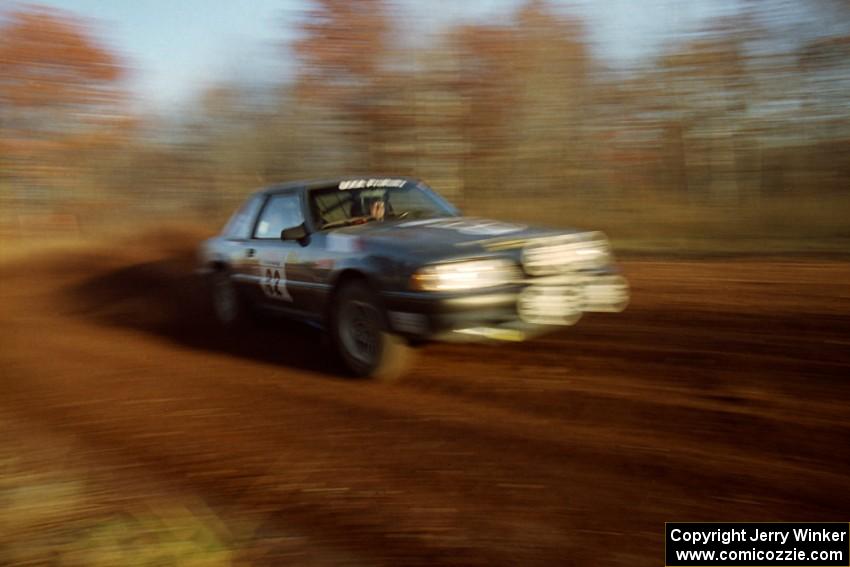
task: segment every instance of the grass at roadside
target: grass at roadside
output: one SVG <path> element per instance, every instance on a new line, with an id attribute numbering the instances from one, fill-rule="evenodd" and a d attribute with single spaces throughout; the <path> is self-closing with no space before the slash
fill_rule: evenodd
<path id="1" fill-rule="evenodd" d="M 125 566 L 171 565 L 209 567 L 231 565 L 237 550 L 230 531 L 201 501 L 183 494 L 177 495 L 131 473 L 118 471 L 93 459 L 70 438 L 38 431 L 15 419 L 12 415 L 0 412 L 0 430 L 5 432 L 0 445 L 0 565 Z"/>

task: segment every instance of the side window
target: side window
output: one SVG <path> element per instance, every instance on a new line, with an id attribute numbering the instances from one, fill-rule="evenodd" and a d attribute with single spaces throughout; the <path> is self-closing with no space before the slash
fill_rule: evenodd
<path id="1" fill-rule="evenodd" d="M 282 230 L 299 225 L 304 222 L 299 194 L 279 194 L 271 197 L 262 211 L 256 227 L 254 237 L 260 239 L 279 239 Z"/>
<path id="2" fill-rule="evenodd" d="M 403 189 L 388 191 L 387 200 L 391 212 L 395 214 L 399 214 L 406 211 L 411 212 L 422 210 L 430 210 L 434 208 L 434 203 L 425 192 L 417 190 Z"/>
<path id="3" fill-rule="evenodd" d="M 262 197 L 256 196 L 248 200 L 243 205 L 230 219 L 222 231 L 222 235 L 230 239 L 246 239 L 250 237 L 250 232 L 256 215 L 262 202 Z"/>

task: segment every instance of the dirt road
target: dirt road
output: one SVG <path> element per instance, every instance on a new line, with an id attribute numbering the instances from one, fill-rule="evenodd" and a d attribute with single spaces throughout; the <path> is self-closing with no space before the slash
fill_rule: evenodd
<path id="1" fill-rule="evenodd" d="M 100 464 L 198 497 L 226 524 L 251 526 L 238 537 L 263 547 L 256 564 L 337 565 L 661 565 L 664 521 L 847 521 L 850 510 L 850 263 L 794 260 L 685 261 L 629 261 L 623 267 L 633 286 L 633 303 L 625 314 L 587 316 L 575 327 L 534 342 L 511 346 L 426 346 L 412 375 L 398 384 L 350 381 L 336 376 L 316 332 L 291 324 L 263 324 L 246 336 L 229 338 L 213 325 L 192 272 L 191 238 L 142 239 L 133 247 L 38 254 L 0 267 L 0 406 L 22 424 L 72 437 Z"/>

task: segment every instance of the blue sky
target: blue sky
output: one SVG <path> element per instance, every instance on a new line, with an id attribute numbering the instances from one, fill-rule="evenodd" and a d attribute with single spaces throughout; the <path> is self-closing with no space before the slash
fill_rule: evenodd
<path id="1" fill-rule="evenodd" d="M 131 81 L 145 103 L 154 109 L 164 110 L 187 102 L 204 87 L 218 80 L 285 76 L 290 68 L 291 55 L 285 46 L 297 36 L 300 18 L 310 5 L 308 0 L 251 0 L 246 2 L 210 0 L 40 0 L 38 4 L 57 7 L 94 21 L 96 36 L 122 56 L 132 70 Z M 693 28 L 706 18 L 734 11 L 737 0 L 551 0 L 558 10 L 577 14 L 585 18 L 597 53 L 624 66 L 650 54 L 666 39 Z M 401 25 L 410 32 L 427 34 L 459 21 L 506 18 L 523 0 L 396 0 L 404 17 Z"/>

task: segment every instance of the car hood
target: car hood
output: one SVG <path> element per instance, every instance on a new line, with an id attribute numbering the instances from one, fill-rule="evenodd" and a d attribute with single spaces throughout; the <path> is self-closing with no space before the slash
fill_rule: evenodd
<path id="1" fill-rule="evenodd" d="M 526 225 L 472 217 L 445 217 L 428 219 L 375 222 L 339 229 L 333 234 L 357 236 L 363 239 L 367 245 L 405 249 L 406 252 L 429 258 L 441 258 L 471 256 L 494 250 L 520 249 L 529 239 L 577 232 L 573 230 L 555 230 L 532 227 Z"/>

